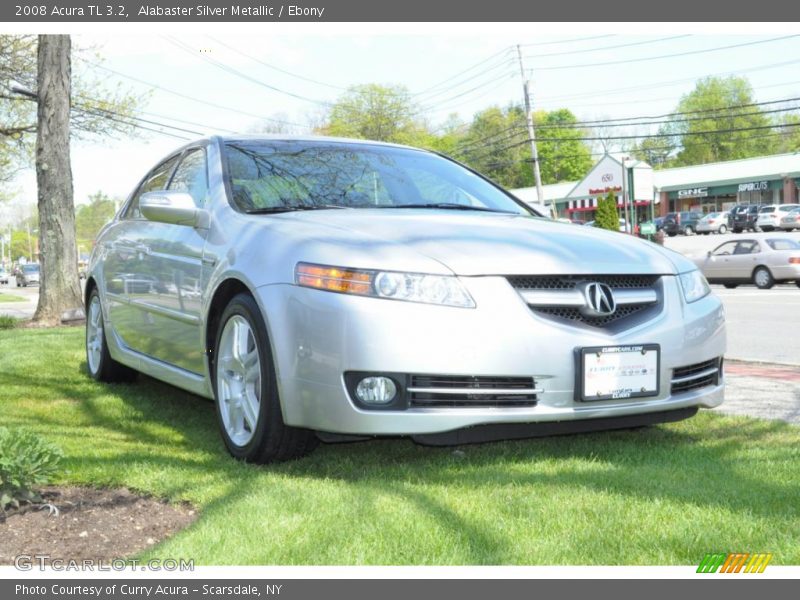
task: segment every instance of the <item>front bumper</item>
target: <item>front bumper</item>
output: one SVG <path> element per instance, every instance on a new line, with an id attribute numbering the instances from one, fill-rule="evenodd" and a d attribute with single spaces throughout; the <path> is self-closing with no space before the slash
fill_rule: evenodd
<path id="1" fill-rule="evenodd" d="M 452 308 L 346 295 L 281 284 L 258 287 L 258 300 L 267 317 L 284 418 L 289 425 L 342 434 L 363 435 L 415 435 L 439 433 L 477 425 L 569 421 L 618 417 L 698 407 L 715 407 L 723 401 L 722 377 L 713 385 L 672 396 L 669 390 L 673 369 L 721 357 L 725 350 L 724 312 L 721 303 L 713 294 L 692 304 L 685 304 L 676 277 L 664 276 L 660 312 L 647 321 L 618 333 L 557 322 L 534 314 L 504 277 L 461 277 L 476 303 L 475 309 Z M 356 407 L 345 388 L 344 373 L 351 371 L 480 376 L 533 377 L 541 392 L 535 407 L 415 408 L 386 412 Z M 635 345 L 653 343 L 661 345 L 660 394 L 651 398 L 581 402 L 575 400 L 576 349 L 589 346 Z"/>

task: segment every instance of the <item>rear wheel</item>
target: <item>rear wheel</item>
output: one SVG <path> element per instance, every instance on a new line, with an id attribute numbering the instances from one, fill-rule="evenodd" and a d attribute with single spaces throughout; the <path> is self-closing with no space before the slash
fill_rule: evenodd
<path id="1" fill-rule="evenodd" d="M 684 229 L 684 234 L 688 236 L 694 235 L 694 230 L 692 226 L 686 226 Z"/>
<path id="2" fill-rule="evenodd" d="M 104 324 L 99 294 L 97 289 L 93 289 L 89 297 L 86 322 L 86 346 L 87 368 L 90 376 L 96 380 L 106 382 L 126 382 L 133 381 L 137 375 L 136 371 L 114 360 L 110 355 L 106 340 Z"/>
<path id="3" fill-rule="evenodd" d="M 725 234 L 727 231 L 727 226 L 725 225 L 721 225 L 718 230 L 718 233 L 721 234 Z"/>
<path id="4" fill-rule="evenodd" d="M 725 285 L 724 283 L 724 287 L 728 289 L 733 289 L 737 288 L 739 284 L 726 283 Z"/>
<path id="5" fill-rule="evenodd" d="M 773 287 L 775 283 L 774 279 L 768 268 L 762 266 L 755 269 L 753 276 L 753 283 L 760 289 L 769 289 Z"/>
<path id="6" fill-rule="evenodd" d="M 742 229 L 738 228 L 734 228 L 732 232 L 737 234 L 742 232 Z"/>
<path id="7" fill-rule="evenodd" d="M 265 324 L 258 306 L 252 297 L 246 294 L 239 294 L 231 300 L 223 313 L 217 330 L 213 370 L 217 414 L 221 435 L 230 454 L 237 459 L 259 464 L 296 459 L 309 453 L 318 444 L 314 431 L 287 426 L 283 420 L 273 360 Z"/>

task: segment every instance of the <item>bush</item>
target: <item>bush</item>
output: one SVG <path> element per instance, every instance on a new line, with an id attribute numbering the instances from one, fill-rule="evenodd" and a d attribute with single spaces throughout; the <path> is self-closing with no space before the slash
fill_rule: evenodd
<path id="1" fill-rule="evenodd" d="M 60 449 L 31 432 L 0 427 L 0 512 L 10 506 L 17 507 L 23 502 L 38 502 L 42 500 L 34 490 L 35 486 L 48 483 L 56 472 L 63 457 Z"/>
<path id="2" fill-rule="evenodd" d="M 617 211 L 617 202 L 614 193 L 610 191 L 607 196 L 599 199 L 595 219 L 595 226 L 612 231 L 619 231 L 619 217 Z"/>
<path id="3" fill-rule="evenodd" d="M 17 319 L 9 315 L 0 315 L 0 330 L 7 329 L 11 329 L 15 327 L 17 322 Z"/>

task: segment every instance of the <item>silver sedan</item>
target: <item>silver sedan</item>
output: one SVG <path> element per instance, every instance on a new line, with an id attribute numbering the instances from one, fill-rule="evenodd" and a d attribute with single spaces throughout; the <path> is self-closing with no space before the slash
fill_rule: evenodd
<path id="1" fill-rule="evenodd" d="M 775 237 L 768 238 L 733 240 L 724 243 L 695 261 L 707 279 L 713 283 L 722 283 L 728 288 L 734 288 L 743 283 L 752 283 L 761 289 L 768 289 L 780 282 L 796 282 L 800 288 L 800 245 L 794 239 Z"/>
<path id="2" fill-rule="evenodd" d="M 191 143 L 166 157 L 145 175 L 113 221 L 99 235 L 88 268 L 86 348 L 89 374 L 102 381 L 124 380 L 142 372 L 215 401 L 223 441 L 233 456 L 256 463 L 303 456 L 318 442 L 403 435 L 425 444 L 451 444 L 633 426 L 680 420 L 723 401 L 724 316 L 722 306 L 695 265 L 678 254 L 625 234 L 559 223 L 541 217 L 516 198 L 473 171 L 437 154 L 402 146 L 321 138 L 214 137 Z"/>

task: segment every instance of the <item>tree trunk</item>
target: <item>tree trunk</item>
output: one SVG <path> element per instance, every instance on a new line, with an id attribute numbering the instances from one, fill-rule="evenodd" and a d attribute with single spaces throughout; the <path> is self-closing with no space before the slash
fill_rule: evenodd
<path id="1" fill-rule="evenodd" d="M 63 315 L 69 311 L 81 310 L 82 302 L 78 273 L 72 176 L 70 156 L 71 41 L 69 35 L 40 35 L 38 39 L 38 120 L 36 150 L 36 168 L 38 189 L 40 270 L 41 281 L 38 305 L 33 320 L 43 325 L 54 325 L 60 323 Z"/>

